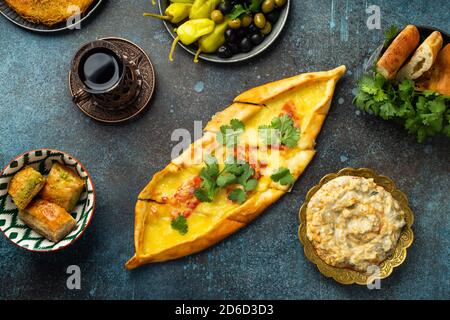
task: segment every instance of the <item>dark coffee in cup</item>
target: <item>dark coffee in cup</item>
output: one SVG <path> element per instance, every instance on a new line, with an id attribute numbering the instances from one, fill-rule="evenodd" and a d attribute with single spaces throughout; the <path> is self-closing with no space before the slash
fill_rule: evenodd
<path id="1" fill-rule="evenodd" d="M 135 101 L 141 89 L 142 83 L 138 78 L 139 72 L 136 67 L 136 63 L 123 53 L 120 48 L 106 40 L 96 40 L 82 46 L 77 52 L 72 62 L 71 72 L 73 76 L 74 81 L 79 84 L 79 90 L 73 94 L 73 99 L 75 103 L 79 103 L 85 100 L 89 100 L 102 108 L 112 110 L 119 110 L 127 107 Z"/>
<path id="2" fill-rule="evenodd" d="M 107 48 L 95 48 L 85 53 L 80 62 L 78 71 L 80 79 L 85 86 L 85 90 L 91 93 L 107 93 L 118 85 L 123 75 L 123 64 L 120 58 L 111 50 Z"/>

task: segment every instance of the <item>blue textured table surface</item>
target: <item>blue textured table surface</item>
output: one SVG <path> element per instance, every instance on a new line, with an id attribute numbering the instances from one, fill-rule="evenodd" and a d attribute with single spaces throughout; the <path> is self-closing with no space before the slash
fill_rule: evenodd
<path id="1" fill-rule="evenodd" d="M 0 16 L 0 167 L 4 166 L 15 156 L 31 149 L 49 147 L 72 153 L 85 165 L 93 177 L 97 192 L 97 209 L 89 229 L 74 246 L 53 254 L 31 253 L 13 246 L 5 237 L 0 237 L 0 298 L 163 299 L 170 298 L 191 299 L 204 298 L 347 299 L 450 298 L 449 280 L 450 216 L 450 141 L 440 137 L 420 144 L 398 127 L 357 111 L 351 102 L 356 79 L 360 77 L 364 61 L 383 39 L 382 30 L 368 30 L 366 6 L 380 5 L 382 27 L 408 24 L 431 25 L 450 32 L 449 0 L 358 1 L 354 0 L 292 1 L 292 11 L 284 33 L 268 51 L 247 63 L 229 66 L 206 63 L 192 64 L 192 56 L 178 48 L 173 64 L 167 58 L 171 39 L 161 22 L 143 17 L 142 12 L 150 9 L 150 1 L 131 1 L 108 1 L 94 18 L 83 24 L 81 30 L 51 35 L 43 35 L 26 32 Z M 249 226 L 208 250 L 176 261 L 146 266 L 130 272 L 122 266 L 133 253 L 134 205 L 138 194 L 154 173 L 163 168 L 170 160 L 172 131 L 177 128 L 193 129 L 195 120 L 207 121 L 214 113 L 224 108 L 240 92 L 253 86 L 302 72 L 331 69 L 341 64 L 347 65 L 349 71 L 337 87 L 331 111 L 318 140 L 318 154 L 290 194 L 286 195 Z M 409 198 L 416 217 L 414 226 L 415 240 L 405 263 L 381 284 L 381 290 L 369 290 L 365 287 L 341 285 L 323 276 L 305 257 L 297 236 L 298 220 L 297 215 L 306 193 L 324 175 L 347 166 L 371 168 L 394 179 Z M 150 108 L 136 120 L 118 125 L 105 125 L 90 120 L 72 104 L 67 85 L 70 60 L 79 46 L 87 41 L 106 36 L 124 37 L 142 46 L 152 58 L 157 73 L 157 90 Z M 78 265 L 81 269 L 81 290 L 67 290 L 68 265 Z"/>

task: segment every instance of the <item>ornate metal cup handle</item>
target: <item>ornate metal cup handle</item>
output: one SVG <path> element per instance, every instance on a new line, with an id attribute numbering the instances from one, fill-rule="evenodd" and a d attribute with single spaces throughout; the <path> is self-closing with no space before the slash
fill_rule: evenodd
<path id="1" fill-rule="evenodd" d="M 75 103 L 78 103 L 82 101 L 86 100 L 90 98 L 90 94 L 82 89 L 79 89 L 73 96 L 73 98 L 72 98 Z"/>

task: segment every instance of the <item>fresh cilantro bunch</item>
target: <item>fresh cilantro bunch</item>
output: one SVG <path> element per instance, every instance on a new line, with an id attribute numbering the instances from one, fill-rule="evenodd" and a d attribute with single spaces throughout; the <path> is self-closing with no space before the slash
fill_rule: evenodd
<path id="1" fill-rule="evenodd" d="M 380 74 L 375 72 L 374 76 L 366 74 L 360 80 L 358 84 L 358 91 L 354 99 L 354 104 L 359 108 L 367 112 L 372 112 L 377 116 L 385 120 L 392 120 L 401 123 L 410 134 L 415 134 L 419 142 L 423 142 L 426 138 L 439 134 L 444 134 L 450 137 L 450 97 L 444 96 L 429 91 L 421 92 L 414 91 L 415 83 L 411 80 L 405 80 L 397 85 L 387 80 Z"/>
<path id="2" fill-rule="evenodd" d="M 300 136 L 300 130 L 294 126 L 294 123 L 290 116 L 285 114 L 280 117 L 273 118 L 270 125 L 260 126 L 259 131 L 260 136 L 263 142 L 268 145 L 277 145 L 281 144 L 285 145 L 290 148 L 296 147 Z"/>
<path id="3" fill-rule="evenodd" d="M 244 132 L 245 128 L 245 127 L 244 123 L 237 119 L 232 119 L 229 125 L 225 125 L 220 127 L 220 131 L 221 132 L 217 133 L 217 138 L 218 142 L 229 147 L 231 147 L 239 143 L 239 136 Z"/>
<path id="4" fill-rule="evenodd" d="M 201 170 L 200 175 L 202 180 L 202 184 L 200 188 L 194 191 L 196 198 L 202 202 L 212 202 L 219 188 L 225 188 L 231 185 L 237 184 L 240 185 L 231 191 L 227 197 L 232 201 L 241 204 L 247 199 L 247 193 L 256 189 L 257 185 L 257 180 L 253 178 L 255 171 L 250 165 L 250 164 L 244 161 L 239 161 L 233 158 L 225 160 L 224 168 L 221 172 L 217 163 L 217 159 L 213 157 L 208 157 L 205 161 L 206 166 Z"/>

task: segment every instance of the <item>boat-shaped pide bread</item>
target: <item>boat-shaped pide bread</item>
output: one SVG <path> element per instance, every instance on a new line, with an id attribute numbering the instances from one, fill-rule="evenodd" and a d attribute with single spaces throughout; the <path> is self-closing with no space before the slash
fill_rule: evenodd
<path id="1" fill-rule="evenodd" d="M 345 65 L 325 72 L 307 73 L 254 88 L 238 96 L 230 107 L 216 114 L 205 128 L 203 137 L 195 142 L 163 170 L 155 174 L 150 182 L 139 195 L 135 210 L 135 255 L 126 264 L 126 268 L 133 269 L 147 263 L 160 262 L 179 258 L 202 250 L 216 243 L 249 223 L 289 190 L 315 155 L 315 140 L 320 131 L 330 107 L 336 84 L 346 71 Z"/>

